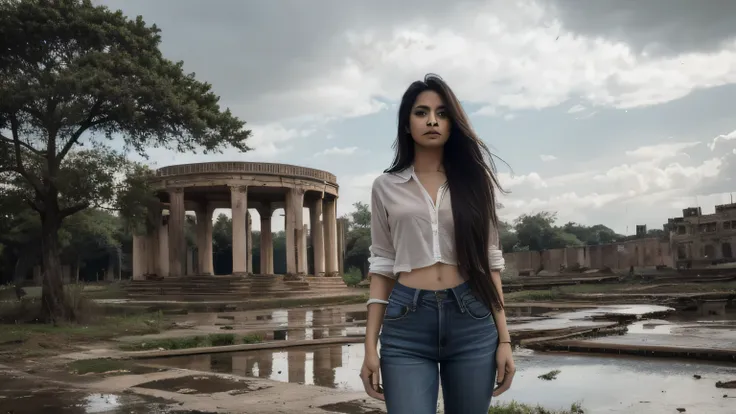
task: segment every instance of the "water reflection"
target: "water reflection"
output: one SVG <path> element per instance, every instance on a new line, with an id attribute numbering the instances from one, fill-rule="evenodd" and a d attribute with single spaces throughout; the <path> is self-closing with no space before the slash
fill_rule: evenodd
<path id="1" fill-rule="evenodd" d="M 208 331 L 220 331 L 225 328 L 230 331 L 241 332 L 256 332 L 261 334 L 268 340 L 285 340 L 318 339 L 341 336 L 364 336 L 367 313 L 361 306 L 343 306 L 338 307 L 311 309 L 288 309 L 217 313 L 210 313 L 183 315 L 175 317 L 175 321 L 188 327 Z"/>
<path id="2" fill-rule="evenodd" d="M 711 364 L 697 364 L 675 360 L 650 360 L 639 358 L 620 358 L 550 354 L 540 354 L 527 350 L 520 350 L 515 353 L 518 371 L 511 391 L 499 400 L 506 401 L 514 400 L 558 409 L 580 400 L 589 412 L 636 413 L 643 414 L 669 412 L 678 407 L 685 407 L 690 412 L 706 412 L 711 414 L 732 413 L 733 400 L 722 398 L 723 391 L 713 387 L 716 381 L 726 381 L 736 377 L 736 368 Z M 241 353 L 206 355 L 160 359 L 154 362 L 166 365 L 295 383 L 308 384 L 347 390 L 359 391 L 363 389 L 358 375 L 363 359 L 363 345 L 332 345 L 327 346 L 292 348 L 284 350 L 269 350 Z M 555 381 L 544 381 L 536 377 L 556 368 L 562 371 Z M 694 379 L 696 373 L 704 378 L 699 381 Z"/>
<path id="3" fill-rule="evenodd" d="M 291 348 L 284 350 L 268 350 L 233 353 L 223 353 L 163 358 L 154 360 L 156 364 L 195 370 L 232 374 L 247 377 L 255 377 L 285 382 L 316 385 L 334 388 L 354 389 L 361 384 L 357 374 L 362 363 L 363 354 L 362 345 L 345 345 Z"/>

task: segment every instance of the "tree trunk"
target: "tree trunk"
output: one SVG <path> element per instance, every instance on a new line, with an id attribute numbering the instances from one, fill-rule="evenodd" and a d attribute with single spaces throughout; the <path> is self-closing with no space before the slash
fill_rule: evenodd
<path id="1" fill-rule="evenodd" d="M 65 300 L 61 270 L 61 262 L 59 254 L 58 233 L 61 221 L 58 217 L 58 212 L 50 211 L 52 208 L 47 207 L 47 211 L 42 214 L 42 258 L 44 270 L 42 288 L 42 304 L 43 318 L 48 322 L 58 323 L 67 319 L 67 308 Z"/>

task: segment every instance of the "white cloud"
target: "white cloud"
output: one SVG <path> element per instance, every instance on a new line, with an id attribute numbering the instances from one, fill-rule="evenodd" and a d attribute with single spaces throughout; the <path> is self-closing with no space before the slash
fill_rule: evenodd
<path id="1" fill-rule="evenodd" d="M 132 159 L 145 162 L 153 168 L 159 168 L 170 165 L 219 161 L 273 161 L 293 148 L 290 142 L 307 137 L 315 133 L 315 129 L 311 127 L 297 128 L 289 128 L 277 123 L 261 125 L 255 125 L 249 124 L 245 126 L 253 132 L 247 143 L 252 150 L 244 153 L 231 148 L 226 149 L 221 153 L 213 153 L 207 154 L 190 152 L 184 153 L 174 153 L 162 148 L 149 148 L 146 152 L 150 161 L 145 161 L 136 154 L 128 154 Z"/>
<path id="2" fill-rule="evenodd" d="M 517 187 L 521 185 L 528 185 L 535 189 L 545 188 L 549 185 L 542 179 L 538 173 L 534 172 L 524 175 L 511 175 L 503 172 L 498 174 L 498 178 L 502 187 L 506 189 Z"/>
<path id="3" fill-rule="evenodd" d="M 712 142 L 708 144 L 708 146 L 711 150 L 711 151 L 715 150 L 716 143 L 719 141 L 727 141 L 736 139 L 736 130 L 733 131 L 727 134 L 719 135 L 712 140 Z"/>
<path id="4" fill-rule="evenodd" d="M 553 155 L 548 155 L 542 154 L 541 156 L 540 154 L 540 159 L 545 162 L 547 162 L 557 160 L 557 157 Z"/>
<path id="5" fill-rule="evenodd" d="M 367 173 L 355 175 L 338 176 L 338 183 L 340 187 L 340 194 L 337 207 L 338 215 L 342 215 L 350 213 L 353 209 L 353 203 L 360 202 L 370 204 L 372 182 L 383 172 L 378 170 Z"/>
<path id="6" fill-rule="evenodd" d="M 577 104 L 568 109 L 567 113 L 572 114 L 584 111 L 586 108 L 583 106 L 579 104 Z"/>
<path id="7" fill-rule="evenodd" d="M 624 153 L 630 157 L 641 159 L 654 160 L 674 157 L 683 153 L 680 151 L 697 146 L 701 142 L 677 142 L 675 143 L 664 143 L 639 147 L 633 150 L 628 150 Z"/>
<path id="8" fill-rule="evenodd" d="M 522 2 L 514 6 L 475 8 L 449 14 L 441 28 L 419 18 L 407 20 L 397 27 L 355 31 L 346 36 L 352 48 L 347 54 L 343 65 L 327 70 L 321 78 L 308 80 L 302 89 L 282 93 L 277 100 L 299 101 L 313 110 L 317 101 L 322 112 L 331 116 L 356 116 L 387 108 L 375 97 L 396 100 L 411 81 L 421 78 L 424 73 L 439 71 L 464 101 L 482 105 L 475 114 L 498 115 L 498 109 L 539 109 L 559 105 L 574 97 L 596 107 L 632 108 L 654 105 L 678 99 L 698 89 L 736 83 L 736 41 L 724 44 L 724 49 L 713 52 L 691 52 L 675 56 L 645 57 L 636 53 L 623 43 L 568 33 L 555 16 L 533 3 Z M 570 113 L 582 112 L 584 105 L 578 104 L 568 109 Z"/>
<path id="9" fill-rule="evenodd" d="M 634 158 L 636 162 L 626 162 L 606 168 L 575 172 L 548 177 L 535 173 L 511 177 L 500 174 L 503 185 L 512 188 L 511 194 L 500 197 L 505 208 L 500 214 L 509 221 L 521 214 L 543 211 L 557 211 L 559 222 L 574 221 L 588 224 L 599 223 L 610 225 L 620 232 L 625 232 L 627 227 L 633 232 L 633 224 L 647 223 L 658 228 L 667 218 L 679 213 L 683 205 L 699 205 L 712 209 L 712 204 L 704 203 L 699 195 L 715 200 L 722 198 L 721 192 L 732 175 L 731 166 L 736 165 L 736 150 L 726 152 L 721 156 L 716 156 L 698 161 L 688 158 L 678 162 L 676 158 L 682 149 L 696 146 L 698 142 L 681 142 L 643 146 L 623 153 L 628 158 Z M 605 165 L 608 161 L 604 157 L 595 163 Z"/>
<path id="10" fill-rule="evenodd" d="M 320 156 L 333 155 L 350 155 L 354 154 L 358 151 L 358 147 L 352 146 L 354 147 L 347 147 L 343 148 L 337 147 L 328 148 L 322 151 L 318 152 L 313 155 L 316 157 Z"/>

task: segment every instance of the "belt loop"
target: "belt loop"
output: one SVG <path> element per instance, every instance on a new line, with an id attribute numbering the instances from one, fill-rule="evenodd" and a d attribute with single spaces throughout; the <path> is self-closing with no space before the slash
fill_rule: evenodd
<path id="1" fill-rule="evenodd" d="M 418 300 L 419 296 L 421 292 L 421 289 L 415 289 L 415 293 L 413 299 L 411 311 L 416 311 Z"/>
<path id="2" fill-rule="evenodd" d="M 451 290 L 455 299 L 456 300 L 461 313 L 465 313 L 466 310 L 464 302 L 461 296 L 463 295 L 458 294 L 456 288 L 452 288 L 449 290 Z"/>

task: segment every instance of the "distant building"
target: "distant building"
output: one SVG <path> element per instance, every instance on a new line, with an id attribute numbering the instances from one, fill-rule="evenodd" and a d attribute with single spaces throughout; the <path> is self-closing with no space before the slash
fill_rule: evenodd
<path id="1" fill-rule="evenodd" d="M 736 246 L 736 203 L 715 206 L 715 213 L 703 215 L 700 207 L 692 207 L 683 209 L 683 217 L 670 218 L 664 227 L 669 236 L 675 263 L 677 267 L 698 267 L 713 264 L 735 261 L 733 251 Z"/>
<path id="2" fill-rule="evenodd" d="M 645 225 L 636 225 L 636 236 L 640 238 L 641 237 L 646 237 L 647 235 L 647 226 Z"/>

